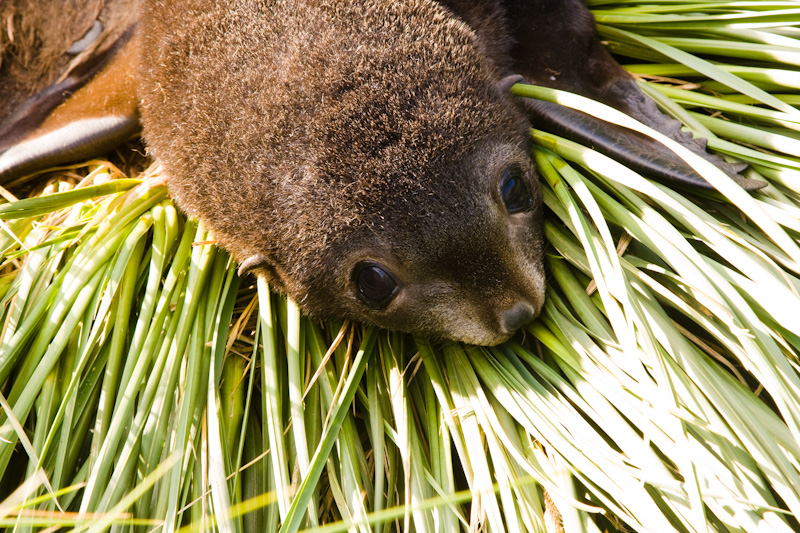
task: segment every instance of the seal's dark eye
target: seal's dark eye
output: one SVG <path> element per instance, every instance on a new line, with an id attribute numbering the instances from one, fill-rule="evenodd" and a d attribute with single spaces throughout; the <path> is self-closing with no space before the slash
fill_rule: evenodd
<path id="1" fill-rule="evenodd" d="M 390 273 L 381 266 L 372 262 L 362 262 L 357 265 L 353 273 L 353 279 L 356 285 L 359 295 L 366 305 L 374 309 L 384 309 L 391 301 L 399 289 L 398 283 Z"/>
<path id="2" fill-rule="evenodd" d="M 523 170 L 517 165 L 512 165 L 505 170 L 501 182 L 500 190 L 503 201 L 509 214 L 514 214 L 526 211 L 532 207 L 533 201 L 530 191 L 523 178 Z"/>

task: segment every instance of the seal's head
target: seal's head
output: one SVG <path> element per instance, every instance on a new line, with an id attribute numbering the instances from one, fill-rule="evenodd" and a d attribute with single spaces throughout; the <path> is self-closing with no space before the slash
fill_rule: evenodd
<path id="1" fill-rule="evenodd" d="M 304 164 L 278 186 L 284 230 L 280 244 L 265 253 L 258 245 L 246 267 L 259 271 L 313 314 L 325 317 L 344 317 L 393 329 L 487 345 L 500 343 L 537 315 L 544 301 L 540 191 L 527 140 L 529 127 L 508 98 L 486 83 L 480 92 L 461 86 L 451 94 L 394 94 L 408 99 L 407 103 L 388 106 L 378 98 L 369 105 L 352 93 L 332 103 L 324 117 L 318 116 Z M 363 125 L 364 114 L 381 119 Z"/>
<path id="2" fill-rule="evenodd" d="M 481 146 L 463 153 L 454 153 L 438 162 L 405 174 L 382 174 L 387 181 L 358 201 L 359 216 L 348 226 L 332 233 L 320 264 L 311 270 L 291 268 L 284 284 L 290 294 L 300 294 L 305 307 L 322 311 L 329 316 L 344 316 L 394 329 L 486 345 L 501 343 L 537 315 L 544 301 L 544 278 L 542 267 L 541 211 L 536 177 L 524 146 L 484 138 Z M 290 286 L 301 279 L 304 286 Z"/>
<path id="3" fill-rule="evenodd" d="M 248 13 L 248 3 L 231 12 L 225 3 L 210 0 L 203 16 L 187 22 L 185 13 L 162 2 L 157 13 L 144 13 L 143 54 L 149 59 L 142 72 L 142 120 L 149 148 L 170 175 L 170 186 L 181 207 L 205 223 L 245 269 L 267 277 L 272 287 L 289 294 L 310 316 L 356 320 L 398 330 L 486 345 L 502 342 L 541 310 L 544 292 L 540 195 L 530 156 L 529 126 L 522 112 L 498 84 L 502 72 L 482 54 L 471 29 L 439 5 L 426 1 L 381 4 L 380 10 L 357 2 L 302 6 L 308 12 Z M 309 19 L 328 21 L 310 28 Z"/>

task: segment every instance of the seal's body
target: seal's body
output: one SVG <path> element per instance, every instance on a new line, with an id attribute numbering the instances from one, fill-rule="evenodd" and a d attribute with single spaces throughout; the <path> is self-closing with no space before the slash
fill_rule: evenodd
<path id="1" fill-rule="evenodd" d="M 530 158 L 529 119 L 501 81 L 516 73 L 531 82 L 574 91 L 611 104 L 676 137 L 677 126 L 664 117 L 599 43 L 591 16 L 580 0 L 408 0 L 400 3 L 392 0 L 143 0 L 136 37 L 119 31 L 118 48 L 137 52 L 136 103 L 128 114 L 115 107 L 116 130 L 104 138 L 119 139 L 139 115 L 148 149 L 168 174 L 170 190 L 182 208 L 206 224 L 243 267 L 268 278 L 272 286 L 288 294 L 311 316 L 353 319 L 403 331 L 482 344 L 500 343 L 539 312 L 544 300 L 543 247 L 538 181 Z M 0 155 L 0 175 L 28 161 L 40 162 L 41 143 L 13 138 L 15 146 Z M 77 151 L 92 149 L 96 133 L 110 127 L 92 122 Z M 125 76 L 83 76 L 111 84 Z M 5 130 L 25 131 L 12 119 Z M 47 131 L 61 132 L 58 120 Z M 79 100 L 82 89 L 66 101 Z"/>

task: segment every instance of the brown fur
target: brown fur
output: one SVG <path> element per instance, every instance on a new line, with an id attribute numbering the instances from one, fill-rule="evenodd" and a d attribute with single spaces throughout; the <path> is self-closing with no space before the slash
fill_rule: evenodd
<path id="1" fill-rule="evenodd" d="M 136 0 L 10 0 L 0 4 L 0 121 L 11 113 L 26 99 L 66 77 L 73 69 L 80 69 L 81 64 L 107 49 L 136 19 Z M 66 52 L 72 45 L 88 32 L 96 20 L 102 24 L 103 32 L 89 48 L 78 54 L 71 54 Z"/>
<path id="2" fill-rule="evenodd" d="M 170 188 L 182 207 L 210 227 L 220 243 L 241 262 L 254 254 L 269 258 L 259 271 L 315 316 L 360 319 L 392 328 L 492 344 L 510 335 L 499 326 L 497 312 L 524 301 L 537 311 L 543 302 L 542 244 L 538 208 L 518 227 L 510 227 L 496 196 L 499 175 L 510 160 L 525 167 L 530 188 L 537 187 L 529 159 L 526 119 L 505 94 L 494 88 L 503 73 L 480 53 L 474 32 L 444 8 L 430 1 L 388 2 L 277 3 L 272 13 L 257 2 L 237 2 L 235 8 L 222 1 L 165 2 L 149 2 L 143 14 L 143 67 L 141 73 L 142 120 L 149 148 L 170 174 Z M 353 265 L 366 258 L 389 264 L 405 290 L 385 312 L 368 310 L 356 296 L 350 276 Z"/>
<path id="3" fill-rule="evenodd" d="M 22 99 L 32 95 L 54 82 L 70 60 L 64 52 L 75 41 L 88 31 L 99 12 L 100 4 L 99 0 L 86 0 L 75 2 L 64 10 L 64 0 L 41 0 L 34 10 L 29 0 L 12 0 L 0 6 L 0 89 L 0 116 L 7 115 L 20 104 Z M 64 16 L 53 16 L 58 13 Z"/>

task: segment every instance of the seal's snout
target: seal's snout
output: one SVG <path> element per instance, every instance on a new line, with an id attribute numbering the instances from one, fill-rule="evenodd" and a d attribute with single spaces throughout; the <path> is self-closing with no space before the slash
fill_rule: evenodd
<path id="1" fill-rule="evenodd" d="M 512 334 L 517 330 L 531 321 L 538 315 L 538 310 L 526 302 L 516 302 L 511 308 L 501 311 L 499 318 L 500 331 L 504 334 Z"/>

